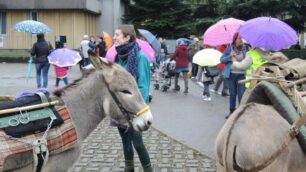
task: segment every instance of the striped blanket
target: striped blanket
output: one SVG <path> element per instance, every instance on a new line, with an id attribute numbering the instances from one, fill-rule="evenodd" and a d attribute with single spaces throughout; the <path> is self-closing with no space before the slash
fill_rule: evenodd
<path id="1" fill-rule="evenodd" d="M 60 107 L 56 107 L 56 111 L 57 110 L 64 121 L 64 123 L 57 127 L 50 129 L 47 137 L 48 145 L 48 149 L 51 156 L 58 153 L 65 151 L 75 146 L 77 142 L 77 135 L 76 130 L 70 117 L 68 110 L 66 106 L 62 106 Z M 0 172 L 4 168 L 5 162 L 7 158 L 17 157 L 20 158 L 24 157 L 32 151 L 32 146 L 9 138 L 6 136 L 4 131 L 0 129 Z M 28 143 L 32 143 L 36 140 L 42 138 L 44 133 L 37 133 L 20 138 Z M 19 160 L 15 160 L 20 164 L 14 164 L 19 167 L 25 166 L 33 161 L 31 156 L 31 160 L 24 161 L 24 163 L 26 164 L 21 164 L 19 163 L 23 161 Z M 10 166 L 14 166 L 11 163 Z M 14 167 L 9 167 L 10 169 Z"/>

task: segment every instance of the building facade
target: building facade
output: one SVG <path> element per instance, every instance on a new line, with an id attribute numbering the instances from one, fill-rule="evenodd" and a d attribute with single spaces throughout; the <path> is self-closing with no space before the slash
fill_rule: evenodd
<path id="1" fill-rule="evenodd" d="M 52 32 L 45 34 L 46 39 L 55 47 L 56 36 L 65 36 L 66 38 L 67 46 L 71 48 L 79 48 L 83 35 L 100 35 L 104 30 L 112 35 L 114 30 L 121 22 L 121 16 L 123 15 L 124 5 L 120 0 L 9 0 L 0 0 L 0 36 L 2 44 L 0 42 L 0 48 L 7 49 L 30 49 L 36 40 L 36 34 L 17 32 L 13 30 L 14 24 L 24 20 L 30 20 L 30 19 L 42 22 L 49 26 Z"/>

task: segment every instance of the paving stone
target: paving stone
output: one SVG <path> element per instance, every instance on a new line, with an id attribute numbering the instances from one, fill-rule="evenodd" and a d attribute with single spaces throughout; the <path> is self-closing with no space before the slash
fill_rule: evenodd
<path id="1" fill-rule="evenodd" d="M 151 127 L 149 130 L 143 133 L 143 139 L 150 155 L 151 163 L 155 172 L 209 172 L 216 171 L 214 160 L 198 152 L 193 149 L 166 136 L 166 135 Z M 104 119 L 94 131 L 87 137 L 83 143 L 81 156 L 72 169 L 73 172 L 114 172 L 124 172 L 124 159 L 121 140 L 117 128 L 109 126 L 109 119 Z M 143 172 L 136 150 L 134 153 L 135 172 Z"/>

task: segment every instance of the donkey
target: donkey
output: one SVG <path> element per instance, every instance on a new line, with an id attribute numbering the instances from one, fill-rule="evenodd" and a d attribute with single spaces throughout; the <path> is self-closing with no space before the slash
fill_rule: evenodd
<path id="1" fill-rule="evenodd" d="M 80 154 L 81 143 L 97 126 L 106 115 L 108 115 L 115 120 L 127 122 L 127 118 L 131 120 L 129 122 L 136 131 L 143 131 L 148 129 L 152 122 L 153 118 L 150 110 L 144 101 L 139 91 L 136 83 L 133 77 L 124 69 L 118 65 L 107 61 L 91 54 L 90 59 L 96 70 L 87 76 L 80 79 L 60 90 L 56 94 L 65 104 L 69 110 L 72 119 L 75 125 L 78 137 L 78 145 L 74 148 L 56 155 L 50 157 L 43 171 L 52 172 L 64 172 L 69 171 L 73 164 L 78 158 Z M 28 165 L 28 166 L 15 171 L 26 172 L 32 172 L 32 165 Z M 128 113 L 123 115 L 123 111 Z M 119 109 L 118 103 L 121 105 Z"/>
<path id="2" fill-rule="evenodd" d="M 306 172 L 306 157 L 301 148 L 297 140 L 298 139 L 293 139 L 288 146 L 283 148 L 282 145 L 284 142 L 286 134 L 290 128 L 289 123 L 275 110 L 273 106 L 254 103 L 239 107 L 226 122 L 220 131 L 217 137 L 215 147 L 217 171 L 222 172 L 243 171 L 279 172 Z M 281 152 L 276 156 L 271 156 L 277 151 Z"/>

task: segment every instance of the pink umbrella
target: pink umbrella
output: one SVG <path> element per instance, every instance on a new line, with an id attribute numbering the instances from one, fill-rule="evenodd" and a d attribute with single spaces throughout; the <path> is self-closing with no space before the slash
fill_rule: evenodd
<path id="1" fill-rule="evenodd" d="M 229 19 L 224 19 L 219 21 L 215 24 L 209 27 L 204 34 L 203 39 L 203 45 L 207 45 L 216 46 L 224 44 L 230 44 L 232 41 L 234 35 L 238 30 L 241 24 L 245 23 L 243 22 L 245 21 L 233 18 L 227 18 Z"/>
<path id="2" fill-rule="evenodd" d="M 139 45 L 142 51 L 146 56 L 150 62 L 153 62 L 155 56 L 155 52 L 153 48 L 151 47 L 149 43 L 140 39 L 136 39 L 136 41 Z M 106 57 L 108 60 L 113 62 L 115 59 L 117 53 L 114 44 L 107 52 Z"/>

